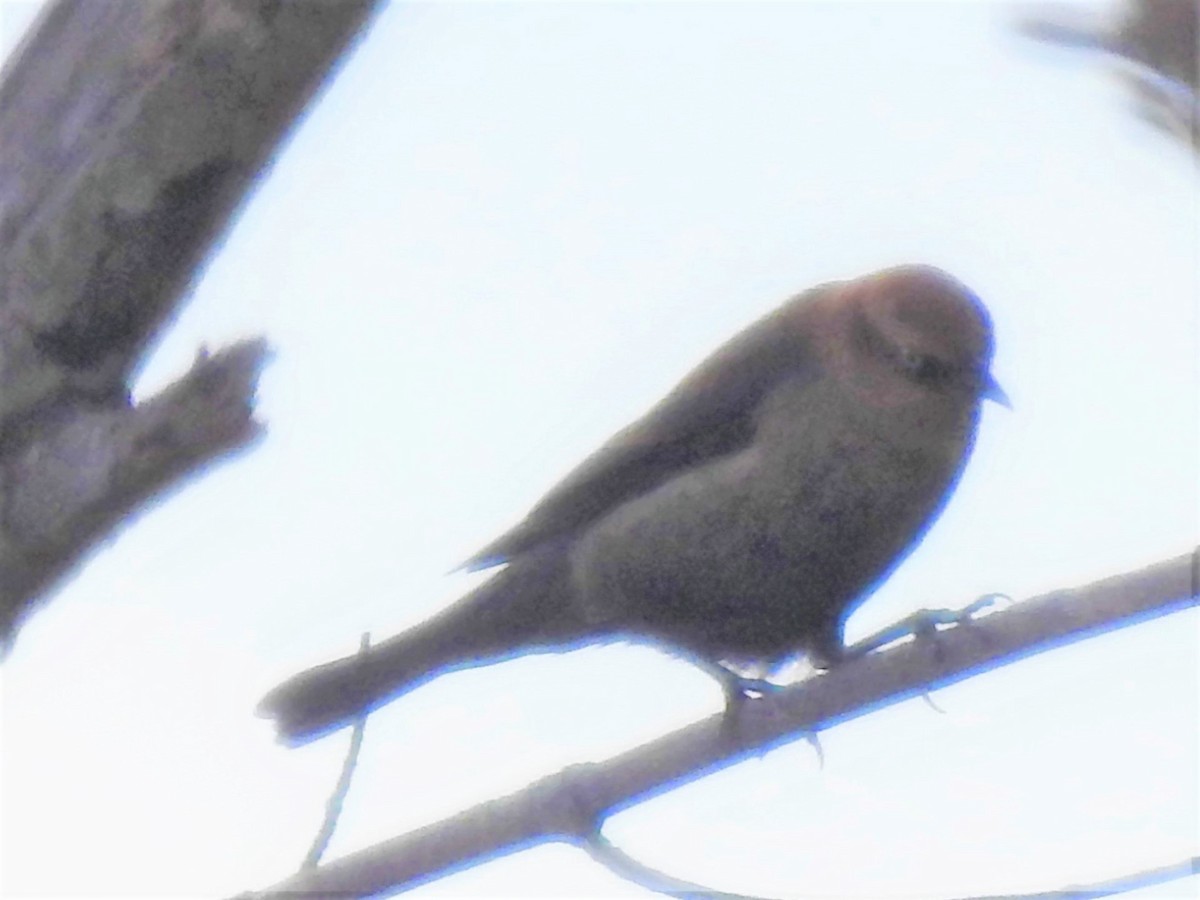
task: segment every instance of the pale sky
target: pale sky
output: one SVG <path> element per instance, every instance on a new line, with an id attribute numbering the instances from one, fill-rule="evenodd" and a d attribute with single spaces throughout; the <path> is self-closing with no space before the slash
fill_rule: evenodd
<path id="1" fill-rule="evenodd" d="M 252 713 L 261 693 L 300 668 L 354 651 L 364 629 L 379 640 L 432 614 L 473 582 L 447 571 L 516 520 L 573 464 L 645 409 L 722 340 L 804 287 L 904 261 L 947 268 L 985 299 L 997 326 L 996 374 L 1013 400 L 1012 412 L 989 405 L 968 473 L 928 539 L 850 621 L 850 640 L 924 606 L 960 606 L 988 591 L 1020 598 L 1122 572 L 1188 551 L 1200 530 L 1198 172 L 1188 150 L 1137 121 L 1105 66 L 1016 37 L 1011 7 L 961 2 L 391 4 L 283 150 L 146 367 L 136 392 L 144 398 L 186 370 L 197 348 L 264 333 L 276 352 L 260 390 L 267 441 L 168 498 L 112 541 L 26 625 L 0 674 L 0 888 L 9 897 L 218 897 L 273 883 L 299 865 L 340 767 L 348 732 L 288 751 Z M 722 890 L 790 897 L 939 897 L 1050 889 L 1166 864 L 1200 851 L 1200 616 L 1193 610 L 1046 653 L 936 693 L 942 716 L 914 699 L 823 732 L 825 768 L 801 740 L 620 813 L 604 833 L 643 862 Z M 646 648 L 609 646 L 457 673 L 425 686 L 374 715 L 332 855 L 410 830 L 572 764 L 604 758 L 718 710 L 721 693 L 704 673 Z M 568 846 L 541 846 L 426 885 L 417 896 L 644 896 Z M 37 4 L 0 0 L 0 45 L 7 53 Z M 1132 896 L 1196 897 L 1196 878 Z"/>

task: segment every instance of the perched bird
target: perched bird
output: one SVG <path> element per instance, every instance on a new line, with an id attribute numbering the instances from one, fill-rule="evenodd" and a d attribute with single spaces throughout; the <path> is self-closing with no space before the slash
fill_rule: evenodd
<path id="1" fill-rule="evenodd" d="M 297 744 L 339 726 L 450 668 L 479 665 L 504 657 L 622 639 L 653 643 L 689 657 L 717 675 L 721 661 L 770 663 L 804 650 L 829 665 L 842 652 L 841 627 L 852 609 L 912 550 L 947 500 L 973 444 L 982 398 L 1007 401 L 989 372 L 993 348 L 989 315 L 975 294 L 949 275 L 929 266 L 902 266 L 808 290 L 758 321 L 717 350 L 642 418 L 618 433 L 551 490 L 525 519 L 463 565 L 470 570 L 505 564 L 505 568 L 437 616 L 364 652 L 302 672 L 273 690 L 261 703 L 260 714 L 274 718 L 283 739 Z"/>

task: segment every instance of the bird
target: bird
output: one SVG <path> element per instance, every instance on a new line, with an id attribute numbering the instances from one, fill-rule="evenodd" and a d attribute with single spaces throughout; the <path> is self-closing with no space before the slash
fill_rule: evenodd
<path id="1" fill-rule="evenodd" d="M 491 577 L 427 621 L 358 653 L 296 674 L 263 697 L 257 712 L 275 722 L 281 741 L 296 746 L 337 729 L 447 671 L 488 664 L 531 652 L 559 652 L 590 644 L 623 641 L 647 643 L 689 660 L 720 679 L 730 701 L 739 694 L 734 666 L 771 666 L 804 653 L 825 668 L 842 660 L 844 621 L 917 545 L 946 503 L 971 453 L 984 399 L 1009 404 L 991 371 L 993 339 L 990 315 L 979 297 L 955 277 L 928 264 L 907 264 L 816 286 L 790 299 L 718 348 L 646 414 L 612 437 L 548 492 L 519 523 L 462 564 L 462 570 L 499 569 Z"/>

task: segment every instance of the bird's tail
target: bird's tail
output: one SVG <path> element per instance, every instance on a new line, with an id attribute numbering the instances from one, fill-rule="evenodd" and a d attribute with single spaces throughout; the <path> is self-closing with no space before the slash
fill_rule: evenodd
<path id="1" fill-rule="evenodd" d="M 296 675 L 271 691 L 259 704 L 258 714 L 275 720 L 282 739 L 291 744 L 301 744 L 350 722 L 362 713 L 390 701 L 449 668 L 478 665 L 524 651 L 562 647 L 585 639 L 597 630 L 576 612 L 578 605 L 573 603 L 567 555 L 560 550 L 548 550 L 519 559 L 432 619 L 353 656 L 327 663 Z"/>

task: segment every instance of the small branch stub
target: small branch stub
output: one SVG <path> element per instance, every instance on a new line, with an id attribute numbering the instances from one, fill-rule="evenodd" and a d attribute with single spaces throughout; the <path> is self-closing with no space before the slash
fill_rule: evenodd
<path id="1" fill-rule="evenodd" d="M 251 446 L 263 433 L 263 426 L 253 418 L 254 391 L 268 352 L 264 340 L 254 339 L 235 344 L 212 356 L 199 360 L 185 376 L 154 398 L 138 405 L 82 405 L 61 411 L 54 419 L 43 422 L 35 435 L 18 452 L 0 462 L 0 639 L 10 644 L 20 622 L 39 599 L 93 551 L 119 522 L 126 521 L 144 504 L 210 464 Z"/>

